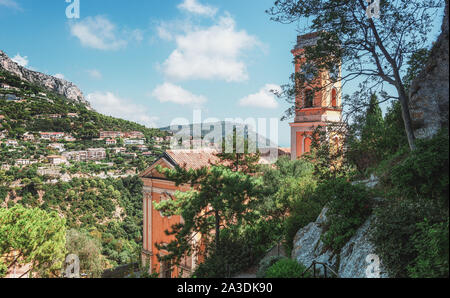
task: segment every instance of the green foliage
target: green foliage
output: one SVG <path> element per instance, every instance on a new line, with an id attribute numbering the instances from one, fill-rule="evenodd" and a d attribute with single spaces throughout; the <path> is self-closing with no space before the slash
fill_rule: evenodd
<path id="1" fill-rule="evenodd" d="M 66 247 L 68 254 L 74 254 L 78 256 L 80 260 L 80 269 L 82 273 L 86 273 L 90 277 L 96 278 L 100 277 L 105 268 L 105 261 L 104 256 L 101 255 L 102 251 L 102 246 L 99 240 L 94 238 L 85 232 L 72 229 L 67 231 L 66 242 Z"/>
<path id="2" fill-rule="evenodd" d="M 8 271 L 8 269 L 6 265 L 7 264 L 4 264 L 0 262 L 0 278 L 1 278 L 5 277 Z"/>
<path id="3" fill-rule="evenodd" d="M 59 182 L 55 184 L 42 184 L 35 178 L 29 180 L 29 185 L 17 191 L 17 194 L 22 196 L 20 203 L 29 207 L 38 207 L 49 212 L 56 211 L 65 216 L 67 229 L 84 230 L 98 234 L 95 238 L 101 242 L 101 253 L 107 258 L 105 266 L 112 266 L 125 264 L 136 261 L 139 257 L 139 250 L 141 246 L 143 213 L 142 208 L 142 180 L 135 176 L 125 178 L 113 179 L 85 178 L 81 179 L 75 178 L 69 182 Z M 35 188 L 41 188 L 44 192 L 42 204 L 38 201 L 38 197 L 35 193 Z M 15 202 L 9 201 L 10 207 L 14 206 Z M 120 214 L 116 214 L 117 208 L 121 210 Z"/>
<path id="4" fill-rule="evenodd" d="M 289 217 L 285 220 L 284 229 L 285 245 L 288 254 L 291 252 L 295 235 L 297 234 L 298 230 L 306 226 L 310 223 L 315 221 L 324 207 L 329 198 L 318 195 L 319 190 L 314 189 L 310 189 L 308 192 L 304 193 L 304 196 L 298 196 L 292 203 L 290 209 Z"/>
<path id="5" fill-rule="evenodd" d="M 391 169 L 390 182 L 394 191 L 393 195 L 411 198 L 427 198 L 431 200 L 441 200 L 448 208 L 449 182 L 449 162 L 448 158 L 449 154 L 449 138 L 448 131 L 444 130 L 431 140 L 419 140 L 417 143 L 417 149 L 410 154 L 407 158 Z"/>
<path id="6" fill-rule="evenodd" d="M 265 276 L 267 278 L 303 278 L 302 274 L 306 271 L 307 268 L 304 265 L 300 264 L 294 260 L 286 258 L 278 261 L 273 265 L 267 269 Z M 305 275 L 304 277 L 310 277 Z"/>
<path id="7" fill-rule="evenodd" d="M 384 179 L 389 200 L 382 206 L 376 209 L 377 219 L 373 235 L 373 241 L 376 245 L 378 254 L 383 261 L 392 277 L 448 277 L 448 164 L 448 132 L 443 131 L 432 139 L 419 141 L 416 150 L 408 154 L 402 153 L 393 158 L 392 166 Z"/>
<path id="8" fill-rule="evenodd" d="M 65 222 L 56 212 L 49 213 L 39 209 L 27 209 L 20 205 L 17 205 L 10 209 L 0 209 L 0 257 L 15 252 L 19 252 L 19 258 L 7 265 L 9 269 L 18 264 L 31 264 L 31 272 L 37 273 L 42 277 L 55 276 L 62 267 L 66 252 L 65 247 L 65 235 L 66 231 Z"/>
<path id="9" fill-rule="evenodd" d="M 322 235 L 322 239 L 325 245 L 337 252 L 341 249 L 356 232 L 366 220 L 371 213 L 370 195 L 364 186 L 360 185 L 354 185 L 342 179 L 336 179 L 321 184 L 316 191 L 316 195 L 320 197 L 329 199 L 329 209 L 327 213 L 327 223 L 326 232 Z"/>
<path id="10" fill-rule="evenodd" d="M 210 249 L 210 254 L 203 263 L 198 266 L 194 274 L 197 278 L 230 278 L 234 275 L 248 268 L 254 264 L 255 260 L 260 254 L 256 255 L 252 254 L 253 248 L 250 243 L 246 242 L 245 241 L 244 237 L 236 237 L 222 230 L 219 250 L 213 246 Z"/>
<path id="11" fill-rule="evenodd" d="M 241 225 L 237 225 L 231 226 L 221 231 L 220 246 L 218 250 L 214 245 L 209 246 L 207 258 L 196 270 L 194 276 L 201 278 L 230 278 L 241 272 L 257 265 L 259 260 L 261 260 L 267 252 L 274 244 L 279 242 L 282 231 L 280 226 L 276 226 L 273 222 L 261 219 L 257 221 L 245 223 Z"/>
<path id="12" fill-rule="evenodd" d="M 282 157 L 275 163 L 276 168 L 269 167 L 264 170 L 263 174 L 263 178 L 265 190 L 264 199 L 261 200 L 259 208 L 264 216 L 270 219 L 273 224 L 281 225 L 285 248 L 289 254 L 292 248 L 294 237 L 299 229 L 314 221 L 320 213 L 326 202 L 322 197 L 315 196 L 315 191 L 317 186 L 318 180 L 314 173 L 315 168 L 313 163 L 303 159 L 292 161 L 286 157 Z"/>
<path id="13" fill-rule="evenodd" d="M 148 140 L 156 136 L 166 136 L 167 134 L 157 129 L 149 129 L 142 125 L 133 122 L 107 116 L 98 113 L 92 110 L 85 105 L 70 100 L 60 95 L 25 81 L 8 72 L 0 71 L 0 75 L 6 79 L 0 79 L 0 82 L 4 82 L 12 86 L 20 89 L 20 91 L 15 91 L 19 97 L 26 99 L 26 102 L 16 103 L 11 103 L 0 98 L 0 110 L 2 115 L 6 116 L 7 121 L 3 126 L 9 131 L 10 137 L 19 138 L 27 131 L 37 133 L 43 131 L 55 131 L 69 133 L 75 137 L 90 142 L 98 136 L 100 130 L 135 131 L 139 131 L 143 133 Z M 32 97 L 33 94 L 37 94 L 41 92 L 47 93 L 47 98 Z M 43 116 L 49 114 L 59 114 L 63 117 L 55 119 Z M 69 113 L 75 113 L 79 116 L 75 118 L 71 118 L 66 115 Z"/>
<path id="14" fill-rule="evenodd" d="M 399 151 L 401 149 L 405 147 L 408 142 L 405 131 L 400 103 L 397 101 L 393 101 L 387 110 L 384 120 L 385 131 L 384 134 L 384 144 L 387 144 L 382 149 L 385 154 L 385 159 Z"/>
<path id="15" fill-rule="evenodd" d="M 264 278 L 266 275 L 267 270 L 273 265 L 285 257 L 281 256 L 269 256 L 271 257 L 267 257 L 261 260 L 259 264 L 257 273 L 256 274 L 256 278 Z"/>
<path id="16" fill-rule="evenodd" d="M 243 221 L 250 221 L 255 216 L 252 212 L 256 203 L 256 198 L 261 187 L 261 179 L 239 172 L 235 172 L 224 166 L 212 166 L 211 167 L 194 170 L 186 170 L 179 167 L 173 170 L 158 168 L 170 180 L 175 181 L 177 185 L 186 184 L 196 188 L 186 192 L 178 192 L 172 197 L 155 204 L 155 208 L 161 212 L 164 216 L 181 215 L 185 223 L 172 227 L 172 231 L 167 231 L 167 235 L 174 234 L 176 239 L 169 244 L 159 246 L 170 253 L 163 259 L 172 260 L 175 265 L 190 249 L 190 240 L 193 234 L 200 233 L 205 236 L 210 234 L 211 229 L 215 231 L 214 238 L 216 250 L 220 250 L 220 241 L 221 227 L 228 222 L 240 226 Z M 207 238 L 205 242 L 209 243 L 213 240 Z"/>
<path id="17" fill-rule="evenodd" d="M 418 245 L 418 240 L 427 237 L 420 228 L 420 224 L 426 219 L 429 223 L 439 223 L 445 221 L 445 211 L 428 200 L 424 199 L 418 200 L 413 200 L 397 199 L 391 198 L 385 205 L 376 209 L 375 211 L 377 218 L 374 228 L 372 239 L 376 247 L 376 252 L 383 261 L 391 277 L 405 278 L 409 276 L 408 272 L 408 268 L 416 268 L 416 261 L 419 254 L 426 258 L 426 252 L 421 252 L 417 251 Z M 422 243 L 422 245 L 427 245 L 430 243 Z M 414 238 L 419 239 L 414 242 Z M 448 218 L 448 209 L 446 215 Z M 428 246 L 427 250 L 432 248 Z"/>
<path id="18" fill-rule="evenodd" d="M 403 78 L 405 85 L 406 88 L 409 89 L 411 85 L 412 82 L 424 68 L 424 67 L 429 60 L 430 55 L 431 51 L 425 48 L 421 48 L 423 49 L 419 49 L 412 54 L 411 55 L 408 60 L 407 65 L 408 63 L 408 69 L 406 74 L 404 78 Z"/>
<path id="19" fill-rule="evenodd" d="M 308 193 L 312 191 L 316 185 L 316 181 L 313 176 L 313 165 L 305 160 L 300 160 L 292 161 L 286 157 L 282 157 L 276 161 L 275 168 L 268 167 L 264 170 L 262 175 L 265 192 L 265 196 L 261 207 L 266 215 L 276 217 L 285 217 L 287 212 L 292 210 L 292 205 L 293 203 L 306 197 Z"/>
<path id="20" fill-rule="evenodd" d="M 311 148 L 311 152 L 301 157 L 314 165 L 314 177 L 320 181 L 340 178 L 338 177 L 350 179 L 355 173 L 354 169 L 352 164 L 348 162 L 348 157 L 344 146 L 347 140 L 345 138 L 345 133 L 346 127 L 341 123 L 328 123 L 326 128 L 319 126 L 314 130 Z"/>
<path id="21" fill-rule="evenodd" d="M 408 275 L 413 278 L 436 278 L 449 277 L 449 221 L 447 217 L 447 222 L 436 223 L 432 225 L 427 221 L 418 224 L 419 232 L 415 234 L 412 238 L 415 250 L 418 254 L 412 265 L 408 266 Z"/>
<path id="22" fill-rule="evenodd" d="M 362 172 L 368 168 L 378 164 L 383 159 L 385 150 L 389 145 L 384 143 L 385 128 L 385 124 L 382 113 L 376 94 L 372 94 L 367 108 L 365 112 L 354 116 L 355 118 L 350 130 L 351 132 L 348 141 L 348 157 L 350 162 L 354 163 L 359 171 Z"/>

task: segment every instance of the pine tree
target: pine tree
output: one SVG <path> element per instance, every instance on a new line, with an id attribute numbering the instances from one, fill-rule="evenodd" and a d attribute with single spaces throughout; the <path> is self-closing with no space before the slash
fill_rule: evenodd
<path id="1" fill-rule="evenodd" d="M 183 192 L 177 192 L 174 197 L 155 204 L 155 209 L 160 211 L 165 216 L 181 215 L 184 223 L 173 226 L 171 231 L 165 231 L 169 235 L 175 235 L 175 240 L 167 244 L 157 244 L 159 248 L 170 252 L 160 260 L 170 260 L 173 265 L 178 263 L 183 257 L 192 251 L 192 240 L 195 235 L 201 235 L 203 243 L 207 246 L 212 243 L 215 250 L 220 250 L 220 231 L 229 224 L 239 224 L 252 217 L 257 195 L 261 188 L 261 179 L 250 176 L 238 171 L 234 171 L 224 166 L 210 166 L 212 167 L 193 170 L 187 170 L 179 167 L 173 170 L 158 168 L 169 180 L 175 181 L 176 185 L 186 184 L 192 187 L 191 191 Z"/>

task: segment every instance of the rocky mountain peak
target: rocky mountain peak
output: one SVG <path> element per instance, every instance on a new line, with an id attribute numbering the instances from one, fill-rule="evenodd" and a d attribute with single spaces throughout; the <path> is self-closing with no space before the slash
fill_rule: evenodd
<path id="1" fill-rule="evenodd" d="M 0 50 L 0 69 L 5 70 L 25 81 L 38 85 L 48 90 L 52 91 L 65 97 L 70 100 L 81 103 L 86 104 L 89 108 L 89 102 L 85 98 L 81 90 L 74 84 L 63 79 L 61 79 L 45 74 L 39 72 L 33 71 L 21 66 L 8 57 L 4 52 Z"/>

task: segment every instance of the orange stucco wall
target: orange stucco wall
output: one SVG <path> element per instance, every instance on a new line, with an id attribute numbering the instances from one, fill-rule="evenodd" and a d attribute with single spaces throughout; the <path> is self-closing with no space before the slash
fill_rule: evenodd
<path id="1" fill-rule="evenodd" d="M 165 231 L 171 231 L 173 226 L 182 222 L 181 216 L 173 216 L 169 218 L 164 216 L 155 209 L 154 202 L 159 203 L 162 199 L 166 199 L 174 195 L 176 191 L 186 191 L 190 188 L 186 186 L 176 186 L 175 183 L 167 180 L 159 173 L 156 170 L 148 172 L 146 176 L 142 177 L 144 188 L 143 215 L 144 219 L 143 238 L 143 262 L 152 265 L 150 269 L 152 273 L 161 273 L 162 266 L 158 259 L 158 255 L 164 255 L 168 252 L 160 251 L 155 244 L 167 244 L 176 239 L 174 235 L 167 235 Z M 197 258 L 193 259 L 192 256 L 188 256 L 182 261 L 183 269 L 176 267 L 171 274 L 171 277 L 176 277 L 187 276 L 194 268 L 196 263 L 201 262 L 202 258 Z M 168 167 L 162 162 L 159 164 L 164 167 Z"/>

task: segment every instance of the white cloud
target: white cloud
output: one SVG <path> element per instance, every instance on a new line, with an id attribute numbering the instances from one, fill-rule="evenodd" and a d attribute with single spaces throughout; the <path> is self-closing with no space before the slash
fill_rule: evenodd
<path id="1" fill-rule="evenodd" d="M 142 42 L 144 39 L 144 33 L 143 31 L 139 29 L 137 29 L 133 30 L 130 34 L 131 38 L 138 42 Z"/>
<path id="2" fill-rule="evenodd" d="M 262 88 L 257 93 L 249 95 L 241 99 L 238 103 L 242 106 L 249 107 L 256 107 L 263 108 L 274 109 L 278 107 L 278 103 L 275 97 L 277 96 L 273 92 L 281 92 L 281 87 L 277 85 L 273 84 L 267 84 Z"/>
<path id="3" fill-rule="evenodd" d="M 158 35 L 161 39 L 171 41 L 173 39 L 173 35 L 168 29 L 165 24 L 161 24 L 161 25 L 157 27 L 157 31 Z"/>
<path id="4" fill-rule="evenodd" d="M 157 127 L 156 122 L 158 121 L 158 117 L 153 117 L 149 115 L 148 110 L 145 106 L 134 104 L 129 100 L 120 98 L 111 92 L 95 92 L 88 95 L 87 98 L 90 103 L 95 110 L 103 114 L 115 117 L 120 118 L 139 123 L 148 127 Z"/>
<path id="5" fill-rule="evenodd" d="M 125 47 L 128 42 L 124 39 L 119 37 L 119 32 L 117 32 L 116 25 L 103 16 L 98 16 L 94 17 L 88 17 L 78 22 L 70 23 L 70 30 L 72 35 L 78 38 L 83 46 L 101 50 L 117 50 Z"/>
<path id="6" fill-rule="evenodd" d="M 29 63 L 28 56 L 21 56 L 19 52 L 15 57 L 12 58 L 12 61 L 16 62 L 18 64 L 23 67 L 26 67 L 28 64 Z"/>
<path id="7" fill-rule="evenodd" d="M 21 6 L 15 1 L 13 0 L 0 0 L 0 6 L 5 6 L 9 8 L 11 8 L 17 10 L 22 10 Z"/>
<path id="8" fill-rule="evenodd" d="M 201 104 L 207 102 L 207 97 L 200 95 L 195 95 L 181 87 L 175 85 L 170 83 L 164 83 L 163 85 L 157 86 L 153 92 L 151 94 L 161 102 L 165 103 L 166 102 L 170 102 L 183 105 L 190 104 Z"/>
<path id="9" fill-rule="evenodd" d="M 188 20 L 175 20 L 173 21 L 161 21 L 157 27 L 156 29 L 159 37 L 160 38 L 164 40 L 171 41 L 176 37 L 177 33 L 180 34 L 186 34 L 194 30 L 194 25 Z"/>
<path id="10" fill-rule="evenodd" d="M 56 78 L 65 80 L 65 76 L 62 74 L 54 74 L 56 75 L 52 75 Z"/>
<path id="11" fill-rule="evenodd" d="M 218 9 L 214 7 L 208 5 L 204 5 L 198 2 L 198 0 L 185 0 L 177 7 L 180 9 L 186 11 L 190 13 L 207 16 L 212 17 L 217 13 Z"/>
<path id="12" fill-rule="evenodd" d="M 89 75 L 91 78 L 96 79 L 102 79 L 102 77 L 103 77 L 101 72 L 95 69 L 91 69 L 93 70 L 88 70 L 86 71 Z"/>
<path id="13" fill-rule="evenodd" d="M 235 21 L 229 14 L 219 18 L 218 23 L 208 28 L 192 28 L 181 34 L 175 36 L 177 47 L 163 64 L 163 70 L 166 76 L 175 80 L 206 79 L 220 79 L 229 82 L 235 82 L 244 81 L 248 79 L 247 67 L 242 57 L 245 51 L 251 49 L 260 43 L 257 38 L 248 34 L 245 30 L 237 31 Z M 169 37 L 164 31 L 159 34 L 164 36 Z"/>

